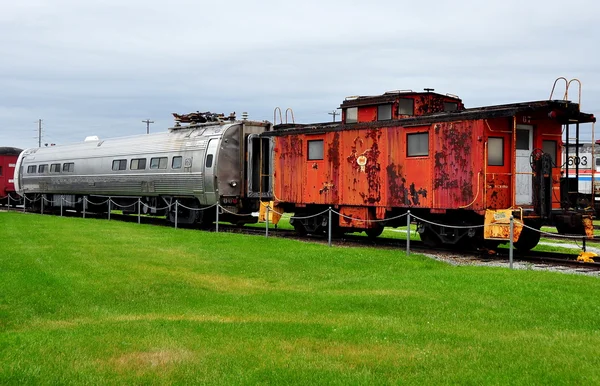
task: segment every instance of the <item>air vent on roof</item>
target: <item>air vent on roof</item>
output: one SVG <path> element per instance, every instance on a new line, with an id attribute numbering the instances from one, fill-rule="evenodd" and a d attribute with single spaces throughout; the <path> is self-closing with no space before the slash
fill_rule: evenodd
<path id="1" fill-rule="evenodd" d="M 85 138 L 84 142 L 99 141 L 99 137 L 97 136 L 89 136 Z"/>

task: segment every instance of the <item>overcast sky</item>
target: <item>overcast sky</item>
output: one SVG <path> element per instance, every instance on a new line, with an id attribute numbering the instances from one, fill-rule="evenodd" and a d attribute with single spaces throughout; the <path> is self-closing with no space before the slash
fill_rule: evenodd
<path id="1" fill-rule="evenodd" d="M 89 0 L 1 0 L 0 11 L 0 146 L 37 147 L 38 118 L 43 120 L 42 143 L 64 144 L 82 141 L 89 134 L 105 138 L 146 133 L 145 119 L 151 119 L 150 132 L 165 131 L 173 122 L 171 112 L 209 111 L 228 114 L 247 111 L 251 119 L 273 121 L 274 107 L 293 108 L 296 122 L 326 122 L 347 95 L 377 95 L 389 90 L 434 88 L 438 92 L 459 95 L 467 107 L 548 99 L 554 80 L 560 76 L 582 80 L 582 110 L 600 116 L 600 22 L 600 2 L 589 0 L 534 0 L 420 1 L 376 0 L 359 2 L 330 0 L 275 1 Z M 576 102 L 578 90 L 573 86 L 568 96 Z M 562 99 L 565 84 L 560 84 L 555 95 Z M 588 141 L 591 126 L 583 129 Z"/>

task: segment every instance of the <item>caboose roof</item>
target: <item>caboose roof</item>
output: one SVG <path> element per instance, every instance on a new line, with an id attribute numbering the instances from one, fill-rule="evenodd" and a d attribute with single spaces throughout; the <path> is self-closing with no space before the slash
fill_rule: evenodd
<path id="1" fill-rule="evenodd" d="M 510 104 L 478 107 L 455 111 L 442 112 L 394 120 L 353 123 L 347 124 L 336 122 L 309 124 L 286 124 L 274 126 L 274 131 L 262 134 L 266 136 L 274 136 L 292 133 L 312 133 L 359 128 L 369 128 L 388 127 L 392 125 L 407 127 L 462 120 L 472 120 L 511 117 L 521 113 L 530 113 L 542 111 L 549 113 L 557 112 L 555 119 L 563 124 L 570 123 L 587 123 L 596 121 L 595 115 L 579 112 L 579 104 L 568 101 L 560 100 L 543 100 Z"/>

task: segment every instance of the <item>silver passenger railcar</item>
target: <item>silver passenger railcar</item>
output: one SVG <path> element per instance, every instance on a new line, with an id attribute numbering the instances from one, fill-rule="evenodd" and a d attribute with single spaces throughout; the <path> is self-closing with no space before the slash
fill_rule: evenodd
<path id="1" fill-rule="evenodd" d="M 118 205 L 111 208 L 134 212 L 138 211 L 137 203 L 143 213 L 165 214 L 172 223 L 176 218 L 179 223 L 211 224 L 217 214 L 212 210 L 200 210 L 220 203 L 221 214 L 219 220 L 240 224 L 257 221 L 251 213 L 258 211 L 261 199 L 270 199 L 272 192 L 269 165 L 260 161 L 268 158 L 272 149 L 270 140 L 258 137 L 260 133 L 271 129 L 271 123 L 230 118 L 211 122 L 182 124 L 178 123 L 166 132 L 102 140 L 96 137 L 89 137 L 82 143 L 60 146 L 27 149 L 19 156 L 15 170 L 15 189 L 25 199 L 27 207 L 40 211 L 42 205 L 49 209 L 60 207 L 73 209 L 78 211 L 105 212 L 109 210 L 108 197 Z M 190 121 L 182 116 L 174 115 L 182 122 Z"/>

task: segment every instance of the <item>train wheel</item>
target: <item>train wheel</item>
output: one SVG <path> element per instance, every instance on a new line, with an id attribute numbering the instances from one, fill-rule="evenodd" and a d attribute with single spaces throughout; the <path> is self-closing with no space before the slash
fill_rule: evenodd
<path id="1" fill-rule="evenodd" d="M 369 238 L 373 239 L 381 235 L 384 229 L 384 227 L 380 226 L 378 226 L 374 228 L 369 228 L 365 230 L 365 232 Z"/>
<path id="2" fill-rule="evenodd" d="M 307 234 L 306 228 L 304 226 L 300 221 L 296 221 L 293 225 L 295 230 L 298 235 L 302 236 L 306 236 Z"/>
<path id="3" fill-rule="evenodd" d="M 539 242 L 541 236 L 539 230 L 523 227 L 521 234 L 518 241 L 513 245 L 519 250 L 525 252 L 529 251 L 535 247 Z"/>
<path id="4" fill-rule="evenodd" d="M 438 247 L 442 245 L 442 242 L 438 236 L 428 227 L 424 227 L 419 233 L 419 235 L 424 244 L 429 247 Z"/>

